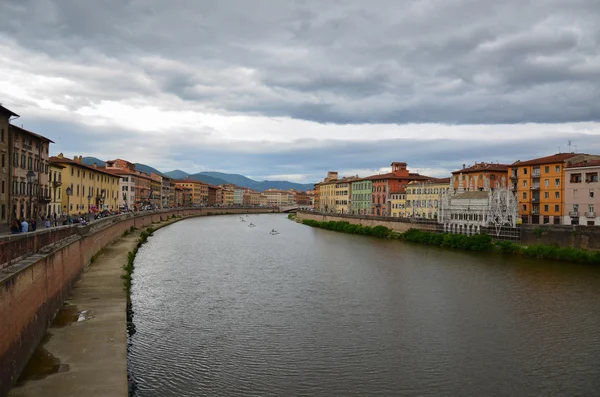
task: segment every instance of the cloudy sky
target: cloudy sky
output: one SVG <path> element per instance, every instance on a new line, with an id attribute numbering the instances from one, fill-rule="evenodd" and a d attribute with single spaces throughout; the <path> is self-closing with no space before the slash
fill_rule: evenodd
<path id="1" fill-rule="evenodd" d="M 571 150 L 600 154 L 600 7 L 597 0 L 418 0 L 294 0 L 176 0 L 1 0 L 0 5 L 0 103 L 22 116 L 15 123 L 54 139 L 53 153 L 127 159 L 148 164 L 162 170 L 238 172 L 253 177 L 316 183 L 329 170 L 364 175 L 385 171 L 392 161 L 407 161 L 411 170 L 439 177 L 474 161 L 510 162 L 567 150 L 571 139 Z"/>

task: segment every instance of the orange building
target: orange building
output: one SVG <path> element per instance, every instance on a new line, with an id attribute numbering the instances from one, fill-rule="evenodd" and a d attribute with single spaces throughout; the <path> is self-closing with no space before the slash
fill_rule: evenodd
<path id="1" fill-rule="evenodd" d="M 196 207 L 204 206 L 208 206 L 208 199 L 209 195 L 208 188 L 208 184 L 188 177 L 183 180 L 175 180 L 175 185 L 179 187 L 184 188 L 190 189 L 191 193 L 191 200 L 189 200 L 192 206 L 198 206 Z M 188 201 L 186 198 L 186 205 Z"/>
<path id="2" fill-rule="evenodd" d="M 549 156 L 525 161 L 518 161 L 509 166 L 509 172 L 512 190 L 516 192 L 519 205 L 519 212 L 523 223 L 542 224 L 561 224 L 565 213 L 565 199 L 564 195 L 565 189 L 565 166 L 569 163 L 573 163 L 589 159 L 600 158 L 600 156 L 593 156 L 585 154 L 567 153 L 560 153 Z"/>
<path id="3" fill-rule="evenodd" d="M 509 184 L 508 173 L 509 164 L 501 164 L 480 162 L 482 163 L 475 163 L 473 166 L 467 167 L 464 164 L 462 169 L 452 172 L 452 181 L 454 189 L 458 189 L 459 182 L 462 175 L 463 185 L 466 190 L 479 191 L 484 191 L 484 181 L 486 177 L 490 182 L 490 188 L 495 189 L 497 184 L 501 184 L 503 176 L 504 178 L 505 184 Z"/>

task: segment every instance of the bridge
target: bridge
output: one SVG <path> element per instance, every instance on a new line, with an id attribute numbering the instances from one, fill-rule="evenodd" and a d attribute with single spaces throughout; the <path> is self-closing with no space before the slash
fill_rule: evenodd
<path id="1" fill-rule="evenodd" d="M 291 205 L 289 206 L 281 206 L 279 207 L 280 211 L 284 213 L 297 212 L 297 210 L 307 210 L 312 209 L 312 206 L 308 205 Z"/>

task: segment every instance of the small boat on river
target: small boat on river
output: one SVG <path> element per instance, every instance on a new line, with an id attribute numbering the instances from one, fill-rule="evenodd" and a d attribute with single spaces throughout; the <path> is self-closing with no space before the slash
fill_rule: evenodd
<path id="1" fill-rule="evenodd" d="M 251 223 L 247 226 L 250 227 L 255 227 L 256 225 L 252 223 Z"/>
<path id="2" fill-rule="evenodd" d="M 272 235 L 276 235 L 280 233 L 275 230 L 275 229 L 271 229 L 273 230 L 269 233 Z"/>

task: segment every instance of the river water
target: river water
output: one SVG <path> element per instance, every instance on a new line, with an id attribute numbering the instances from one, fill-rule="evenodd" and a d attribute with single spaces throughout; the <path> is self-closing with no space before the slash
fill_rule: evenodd
<path id="1" fill-rule="evenodd" d="M 315 229 L 290 221 L 283 215 L 250 215 L 242 223 L 239 216 L 217 216 L 186 220 L 157 231 L 140 250 L 135 261 L 132 294 L 134 332 L 129 341 L 130 394 L 137 396 L 350 396 L 424 396 L 591 396 L 600 394 L 600 268 L 588 266 L 455 251 Z M 281 233 L 273 236 L 269 232 L 274 228 Z"/>

